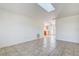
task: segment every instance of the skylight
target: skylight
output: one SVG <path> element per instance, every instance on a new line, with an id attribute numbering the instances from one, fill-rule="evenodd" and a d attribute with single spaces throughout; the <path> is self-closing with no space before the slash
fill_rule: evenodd
<path id="1" fill-rule="evenodd" d="M 55 10 L 54 6 L 50 3 L 38 3 L 39 6 L 45 10 L 45 11 L 50 12 Z"/>

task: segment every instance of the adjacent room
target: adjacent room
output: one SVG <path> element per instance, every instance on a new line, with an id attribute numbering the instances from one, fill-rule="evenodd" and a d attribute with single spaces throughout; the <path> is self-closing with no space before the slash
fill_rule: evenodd
<path id="1" fill-rule="evenodd" d="M 78 24 L 79 20 L 78 21 L 79 17 L 79 7 L 78 9 L 79 4 L 77 3 L 0 3 L 0 56 L 79 56 L 79 28 Z"/>

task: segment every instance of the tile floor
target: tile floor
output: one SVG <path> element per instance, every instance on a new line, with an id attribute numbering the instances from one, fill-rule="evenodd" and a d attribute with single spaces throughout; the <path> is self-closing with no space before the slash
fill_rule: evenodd
<path id="1" fill-rule="evenodd" d="M 57 39 L 56 43 L 54 40 L 52 43 L 50 39 L 45 39 L 47 40 L 43 39 L 38 39 L 36 40 L 35 40 L 23 43 L 11 46 L 3 48 L 0 49 L 0 56 L 79 56 L 79 44 L 73 43 L 62 41 L 58 41 Z"/>

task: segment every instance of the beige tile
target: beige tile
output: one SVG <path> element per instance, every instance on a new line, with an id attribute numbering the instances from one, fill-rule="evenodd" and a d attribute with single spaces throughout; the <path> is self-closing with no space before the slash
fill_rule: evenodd
<path id="1" fill-rule="evenodd" d="M 0 56 L 6 56 L 6 53 L 4 48 L 1 48 L 0 51 Z"/>
<path id="2" fill-rule="evenodd" d="M 77 56 L 79 56 L 79 44 L 69 42 L 63 41 L 59 41 L 61 40 L 56 41 L 56 45 L 54 45 L 54 42 L 52 45 L 50 39 L 45 42 L 44 41 L 43 39 L 37 39 L 39 40 L 35 40 L 27 42 L 26 42 L 19 44 L 7 47 L 3 48 L 0 49 L 0 56 L 74 56 L 72 55 Z"/>
<path id="3" fill-rule="evenodd" d="M 73 50 L 71 49 L 66 49 L 68 48 L 64 49 L 64 50 L 62 54 L 64 56 L 73 56 Z"/>
<path id="4" fill-rule="evenodd" d="M 7 56 L 13 56 L 20 55 L 18 51 L 17 51 L 15 47 L 12 46 L 4 48 Z"/>

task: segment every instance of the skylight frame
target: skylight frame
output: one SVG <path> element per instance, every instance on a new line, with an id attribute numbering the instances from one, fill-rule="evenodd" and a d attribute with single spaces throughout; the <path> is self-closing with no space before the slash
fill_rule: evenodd
<path id="1" fill-rule="evenodd" d="M 51 12 L 55 10 L 55 7 L 50 3 L 38 3 L 38 4 L 41 8 L 47 12 Z"/>

